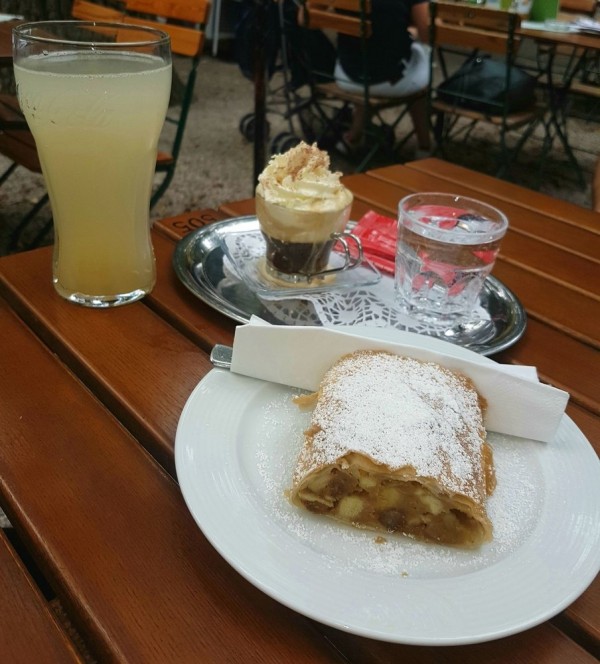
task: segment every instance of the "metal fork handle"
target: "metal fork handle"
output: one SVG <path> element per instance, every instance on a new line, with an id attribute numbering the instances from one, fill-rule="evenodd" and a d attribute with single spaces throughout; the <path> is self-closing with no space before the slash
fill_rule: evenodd
<path id="1" fill-rule="evenodd" d="M 232 356 L 233 348 L 229 346 L 218 344 L 216 344 L 213 348 L 210 355 L 210 360 L 214 366 L 218 368 L 229 369 L 231 368 Z"/>

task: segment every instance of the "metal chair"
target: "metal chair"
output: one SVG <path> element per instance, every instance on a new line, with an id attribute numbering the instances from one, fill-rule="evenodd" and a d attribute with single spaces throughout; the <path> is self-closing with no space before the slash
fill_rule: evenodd
<path id="1" fill-rule="evenodd" d="M 576 95 L 591 102 L 591 110 L 585 118 L 598 121 L 598 108 L 600 104 L 600 54 L 597 50 L 579 49 L 569 49 L 565 47 L 562 51 L 566 51 L 570 56 L 571 60 L 576 59 L 577 70 L 573 72 L 568 91 L 572 95 Z M 595 18 L 598 8 L 597 0 L 560 0 L 560 15 L 576 18 L 584 15 L 591 18 Z"/>
<path id="2" fill-rule="evenodd" d="M 83 20 L 117 22 L 122 21 L 126 12 L 110 7 L 97 4 L 88 0 L 74 0 L 71 9 L 71 15 L 74 19 Z"/>
<path id="3" fill-rule="evenodd" d="M 443 80 L 447 80 L 450 74 L 447 55 L 451 53 L 456 67 L 475 54 L 491 54 L 506 65 L 505 90 L 508 90 L 514 69 L 519 42 L 517 31 L 520 25 L 520 16 L 513 12 L 491 9 L 462 2 L 445 3 L 433 1 L 431 5 L 430 44 L 437 59 Z M 458 97 L 449 100 L 446 94 L 443 99 L 439 89 L 440 81 L 434 81 L 433 73 L 434 59 L 432 56 L 432 74 L 430 82 L 429 99 L 433 133 L 439 150 L 443 152 L 449 140 L 467 140 L 475 125 L 482 122 L 492 125 L 496 131 L 499 151 L 497 161 L 496 176 L 501 177 L 506 175 L 511 164 L 518 156 L 523 146 L 539 125 L 545 128 L 543 151 L 547 153 L 551 144 L 547 126 L 544 122 L 545 107 L 534 101 L 525 108 L 513 111 L 509 105 L 509 95 L 505 93 L 494 109 L 474 110 L 478 101 L 484 101 L 483 90 L 479 99 L 475 95 L 469 98 L 469 103 Z M 509 147 L 507 137 L 510 132 L 518 132 L 514 147 Z"/>
<path id="4" fill-rule="evenodd" d="M 183 60 L 188 60 L 188 69 L 183 86 L 180 104 L 172 104 L 165 123 L 174 125 L 176 129 L 169 151 L 159 151 L 157 158 L 156 172 L 164 174 L 164 178 L 153 194 L 151 200 L 151 208 L 155 205 L 166 191 L 173 178 L 181 148 L 190 107 L 192 102 L 197 75 L 197 70 L 203 50 L 205 38 L 205 30 L 209 17 L 211 4 L 209 0 L 192 0 L 176 2 L 172 0 L 126 0 L 125 6 L 127 23 L 150 26 L 168 32 L 171 38 L 171 49 L 173 54 Z"/>
<path id="5" fill-rule="evenodd" d="M 380 150 L 384 150 L 389 160 L 396 161 L 398 151 L 414 132 L 410 132 L 399 140 L 396 139 L 395 130 L 417 100 L 424 99 L 427 91 L 426 87 L 416 93 L 401 97 L 377 97 L 370 92 L 367 74 L 368 68 L 367 41 L 371 35 L 371 0 L 306 0 L 304 6 L 305 27 L 347 35 L 359 39 L 363 62 L 364 80 L 361 92 L 348 92 L 340 87 L 331 72 L 323 72 L 311 66 L 310 53 L 307 54 L 312 77 L 311 90 L 311 105 L 320 119 L 322 127 L 316 136 L 317 143 L 325 135 L 332 144 L 343 142 L 343 133 L 340 129 L 340 120 L 349 116 L 353 107 L 361 106 L 365 109 L 363 134 L 366 139 L 366 153 L 356 168 L 357 172 L 363 171 Z M 395 109 L 395 113 L 389 113 L 390 109 Z"/>

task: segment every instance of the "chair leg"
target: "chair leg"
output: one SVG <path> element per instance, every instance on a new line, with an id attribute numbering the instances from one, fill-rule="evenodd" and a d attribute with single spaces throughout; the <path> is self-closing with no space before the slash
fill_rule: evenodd
<path id="1" fill-rule="evenodd" d="M 550 127 L 548 122 L 543 119 L 539 122 L 544 126 L 544 137 L 542 147 L 541 155 L 538 161 L 539 161 L 537 172 L 537 188 L 539 189 L 542 183 L 544 165 L 545 165 L 547 156 L 549 155 L 553 144 L 553 139 Z"/>
<path id="2" fill-rule="evenodd" d="M 352 110 L 349 104 L 345 102 L 340 106 L 330 106 L 325 109 L 318 99 L 314 100 L 313 108 L 315 115 L 322 124 L 320 128 L 315 131 L 314 140 L 321 148 L 327 150 L 336 145 L 340 141 L 344 141 L 343 137 L 346 126 L 351 123 L 352 115 Z M 331 114 L 326 111 L 329 110 Z"/>
<path id="3" fill-rule="evenodd" d="M 441 144 L 443 140 L 444 114 L 440 112 L 435 114 L 432 124 L 432 131 L 434 139 L 437 144 Z"/>
<path id="4" fill-rule="evenodd" d="M 498 159 L 498 167 L 494 175 L 498 178 L 504 179 L 508 171 L 510 164 L 510 152 L 506 143 L 506 130 L 503 126 L 500 130 L 500 151 Z"/>
<path id="5" fill-rule="evenodd" d="M 0 177 L 0 187 L 7 180 L 17 167 L 19 165 L 15 162 L 13 162 L 4 172 Z"/>
<path id="6" fill-rule="evenodd" d="M 549 129 L 541 119 L 527 126 L 527 127 L 520 136 L 512 150 L 509 150 L 503 138 L 501 144 L 504 151 L 504 158 L 501 153 L 499 169 L 496 173 L 496 177 L 505 178 L 510 167 L 516 162 L 521 151 L 524 145 L 531 137 L 539 124 L 544 124 L 545 130 L 541 155 L 538 160 L 539 165 L 537 171 L 536 184 L 534 188 L 538 189 L 541 184 L 541 179 L 544 163 L 547 155 L 552 145 L 552 138 L 549 133 Z"/>
<path id="7" fill-rule="evenodd" d="M 379 143 L 376 140 L 368 152 L 356 168 L 354 172 L 356 173 L 360 173 L 364 171 L 371 160 L 376 154 L 380 147 Z"/>
<path id="8" fill-rule="evenodd" d="M 25 215 L 11 234 L 8 246 L 9 253 L 16 250 L 23 232 L 27 226 L 37 214 L 46 204 L 48 201 L 48 195 L 46 192 L 38 201 L 29 212 Z"/>
<path id="9" fill-rule="evenodd" d="M 152 194 L 150 202 L 150 210 L 154 207 L 167 190 L 174 176 L 175 169 L 172 167 L 165 171 L 165 176 L 164 178 L 154 193 Z"/>
<path id="10" fill-rule="evenodd" d="M 27 246 L 28 249 L 32 249 L 38 247 L 43 239 L 48 233 L 51 229 L 53 225 L 53 219 L 54 218 L 50 217 L 43 226 L 33 239 Z"/>

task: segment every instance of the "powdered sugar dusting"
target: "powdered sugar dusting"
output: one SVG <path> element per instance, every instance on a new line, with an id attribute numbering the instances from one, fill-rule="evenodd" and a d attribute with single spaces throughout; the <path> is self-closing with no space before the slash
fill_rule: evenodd
<path id="1" fill-rule="evenodd" d="M 318 430 L 301 452 L 294 480 L 298 482 L 315 469 L 335 462 L 349 452 L 358 452 L 393 470 L 408 466 L 414 468 L 416 476 L 437 479 L 447 491 L 464 494 L 481 503 L 485 500 L 481 448 L 485 436 L 478 395 L 467 379 L 434 363 L 426 363 L 385 352 L 360 351 L 344 357 L 327 372 L 322 383 L 318 401 L 311 424 Z"/>
<path id="2" fill-rule="evenodd" d="M 252 494 L 266 514 L 280 541 L 285 542 L 296 555 L 305 548 L 317 554 L 321 565 L 340 575 L 346 575 L 358 571 L 384 576 L 415 578 L 440 578 L 465 574 L 493 565 L 509 555 L 531 535 L 540 513 L 544 491 L 543 478 L 537 457 L 538 443 L 490 433 L 488 441 L 493 447 L 498 485 L 494 495 L 487 500 L 486 508 L 494 529 L 494 540 L 473 551 L 419 542 L 402 535 L 386 534 L 384 543 L 377 543 L 378 533 L 358 529 L 311 514 L 290 504 L 285 493 L 290 487 L 296 460 L 303 443 L 303 431 L 308 425 L 310 413 L 302 412 L 291 402 L 296 391 L 279 388 L 261 403 L 256 417 L 260 424 L 243 444 L 248 453 L 245 465 Z"/>

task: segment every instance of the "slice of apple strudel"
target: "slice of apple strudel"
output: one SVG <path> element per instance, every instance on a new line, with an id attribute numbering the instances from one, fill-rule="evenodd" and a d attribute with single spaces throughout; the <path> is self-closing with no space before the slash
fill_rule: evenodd
<path id="1" fill-rule="evenodd" d="M 311 422 L 295 469 L 290 497 L 293 503 L 314 513 L 326 515 L 359 527 L 402 533 L 420 540 L 464 547 L 476 547 L 492 539 L 492 527 L 485 510 L 486 497 L 494 490 L 495 480 L 491 448 L 486 444 L 482 416 L 483 401 L 468 378 L 434 363 L 419 361 L 384 351 L 359 351 L 343 357 L 327 371 L 316 394 L 296 398 L 301 407 L 314 406 Z"/>

